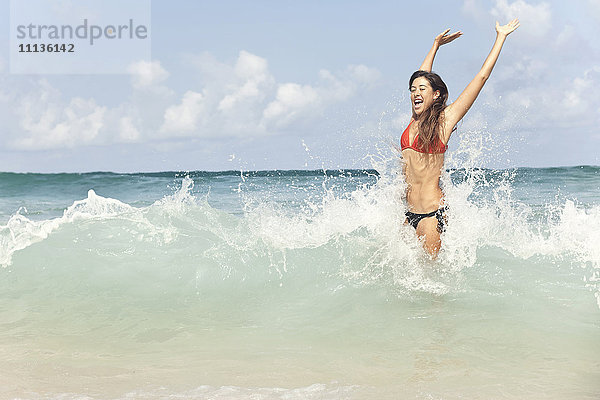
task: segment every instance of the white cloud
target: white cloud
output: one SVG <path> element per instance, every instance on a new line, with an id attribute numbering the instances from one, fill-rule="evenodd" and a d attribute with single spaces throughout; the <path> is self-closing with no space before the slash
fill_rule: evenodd
<path id="1" fill-rule="evenodd" d="M 368 67 L 364 65 L 349 65 L 348 69 L 350 76 L 354 78 L 358 84 L 371 85 L 377 82 L 381 78 L 381 74 L 378 69 Z"/>
<path id="2" fill-rule="evenodd" d="M 33 80 L 6 74 L 1 75 L 0 103 L 3 117 L 7 122 L 4 127 L 4 143 L 10 147 L 25 150 L 57 149 L 89 145 L 106 145 L 116 143 L 140 143 L 182 137 L 240 137 L 249 138 L 282 133 L 297 126 L 298 119 L 307 126 L 321 118 L 331 106 L 345 102 L 377 83 L 381 75 L 378 70 L 362 65 L 352 65 L 339 72 L 334 73 L 321 69 L 315 82 L 303 84 L 292 82 L 278 83 L 270 72 L 267 60 L 246 51 L 240 51 L 235 63 L 222 63 L 206 53 L 194 58 L 191 64 L 198 79 L 187 79 L 187 90 L 177 98 L 166 82 L 169 75 L 158 60 L 137 62 L 128 67 L 131 78 L 130 96 L 113 106 L 102 105 L 97 99 L 78 96 L 67 98 L 46 80 Z"/>
<path id="3" fill-rule="evenodd" d="M 230 85 L 228 93 L 218 104 L 219 111 L 228 111 L 234 108 L 235 106 L 248 101 L 262 101 L 274 83 L 274 78 L 269 74 L 267 61 L 262 58 L 245 51 L 241 51 L 235 66 L 234 71 L 235 76 L 239 83 L 236 85 Z"/>
<path id="4" fill-rule="evenodd" d="M 188 91 L 184 94 L 180 104 L 171 106 L 164 112 L 164 122 L 161 128 L 161 131 L 166 132 L 171 132 L 182 133 L 191 132 L 199 128 L 199 124 L 204 114 L 206 107 L 204 100 L 204 96 L 200 93 L 192 91 Z"/>
<path id="5" fill-rule="evenodd" d="M 505 62 L 500 61 L 502 64 L 492 74 L 491 82 L 500 82 L 504 81 L 513 87 L 517 85 L 525 84 L 529 85 L 532 83 L 538 84 L 545 80 L 545 76 L 550 68 L 545 58 L 528 55 L 520 55 L 519 57 Z"/>
<path id="6" fill-rule="evenodd" d="M 565 25 L 562 30 L 558 35 L 556 38 L 556 45 L 561 46 L 567 46 L 575 40 L 575 30 L 573 26 L 571 25 Z"/>
<path id="7" fill-rule="evenodd" d="M 98 106 L 94 100 L 77 97 L 71 99 L 68 105 L 63 107 L 58 100 L 58 92 L 44 81 L 42 81 L 40 92 L 22 98 L 16 113 L 20 117 L 19 124 L 22 131 L 21 135 L 12 142 L 13 147 L 24 150 L 32 150 L 51 149 L 65 147 L 69 148 L 84 144 L 91 144 L 97 139 L 99 132 L 103 126 L 106 107 Z"/>
<path id="8" fill-rule="evenodd" d="M 352 95 L 356 89 L 356 82 L 350 80 L 342 79 L 336 76 L 329 71 L 324 69 L 319 71 L 319 76 L 321 81 L 317 88 L 320 97 L 325 101 L 342 101 L 347 99 L 352 96 Z"/>
<path id="9" fill-rule="evenodd" d="M 594 67 L 585 71 L 582 75 L 574 78 L 568 82 L 562 93 L 560 104 L 562 109 L 562 115 L 566 116 L 589 119 L 589 117 L 598 118 L 599 109 L 597 101 L 590 101 L 589 93 L 596 97 L 594 93 L 596 88 L 600 86 L 600 67 Z"/>
<path id="10" fill-rule="evenodd" d="M 160 131 L 164 134 L 170 133 L 181 134 L 185 132 L 192 136 L 242 137 L 247 138 L 275 134 L 289 128 L 291 124 L 300 118 L 305 125 L 322 116 L 328 106 L 346 101 L 361 91 L 370 88 L 379 80 L 381 75 L 378 70 L 362 65 L 352 65 L 340 72 L 335 74 L 325 70 L 320 70 L 317 82 L 309 84 L 286 82 L 277 84 L 269 69 L 266 59 L 242 50 L 233 65 L 220 62 L 208 53 L 187 57 L 187 63 L 194 66 L 199 73 L 202 97 L 193 105 L 176 104 L 169 107 L 164 115 L 164 121 Z M 193 110 L 203 115 L 196 120 L 191 120 Z M 187 115 L 181 122 L 179 115 Z"/>
<path id="11" fill-rule="evenodd" d="M 132 86 L 135 88 L 143 88 L 155 85 L 164 81 L 169 77 L 169 73 L 162 67 L 159 61 L 153 61 L 149 62 L 143 60 L 130 64 L 127 70 L 131 74 L 132 82 Z"/>
<path id="12" fill-rule="evenodd" d="M 497 74 L 496 79 L 492 78 L 485 88 L 481 98 L 476 104 L 476 108 L 484 107 L 485 113 L 490 119 L 490 125 L 499 130 L 524 129 L 572 129 L 576 127 L 584 127 L 600 123 L 600 110 L 597 102 L 590 101 L 589 93 L 596 87 L 600 87 L 600 67 L 593 66 L 580 73 L 569 78 L 563 78 L 559 81 L 548 81 L 548 70 L 536 74 L 534 64 L 526 63 L 509 69 L 510 73 Z M 528 74 L 528 68 L 534 71 Z"/>
<path id="13" fill-rule="evenodd" d="M 234 69 L 236 75 L 243 80 L 264 80 L 268 75 L 268 64 L 265 59 L 242 50 L 240 53 Z"/>
<path id="14" fill-rule="evenodd" d="M 588 0 L 588 5 L 590 9 L 592 14 L 595 18 L 600 19 L 600 0 Z"/>
<path id="15" fill-rule="evenodd" d="M 141 134 L 133 122 L 132 117 L 128 116 L 125 116 L 120 118 L 118 123 L 119 127 L 119 135 L 120 139 L 124 142 L 136 142 L 141 138 Z"/>
<path id="16" fill-rule="evenodd" d="M 235 72 L 233 66 L 215 59 L 215 56 L 207 52 L 203 52 L 199 54 L 189 55 L 184 56 L 183 62 L 193 68 L 197 73 L 196 77 L 205 88 L 217 86 L 230 85 L 235 84 Z"/>
<path id="17" fill-rule="evenodd" d="M 269 104 L 262 114 L 266 121 L 279 120 L 279 124 L 287 122 L 295 117 L 300 112 L 308 107 L 317 107 L 320 101 L 320 96 L 314 88 L 308 85 L 301 85 L 294 83 L 288 83 L 280 85 L 277 91 L 276 99 Z"/>
<path id="18" fill-rule="evenodd" d="M 515 18 L 519 18 L 521 25 L 518 30 L 523 34 L 536 39 L 542 38 L 548 33 L 551 28 L 551 23 L 552 15 L 550 5 L 544 1 L 536 5 L 530 4 L 523 0 L 517 0 L 511 3 L 506 0 L 496 0 L 496 5 L 491 11 L 492 16 L 498 19 L 501 24 L 504 24 Z"/>
<path id="19" fill-rule="evenodd" d="M 262 114 L 261 127 L 267 127 L 282 128 L 301 117 L 309 119 L 321 115 L 326 107 L 332 104 L 343 102 L 354 96 L 360 90 L 371 86 L 378 81 L 381 75 L 377 69 L 367 67 L 363 65 L 351 65 L 344 71 L 336 75 L 325 69 L 319 71 L 320 81 L 315 85 L 302 85 L 294 83 L 285 83 L 278 86 L 276 98 L 267 105 Z"/>

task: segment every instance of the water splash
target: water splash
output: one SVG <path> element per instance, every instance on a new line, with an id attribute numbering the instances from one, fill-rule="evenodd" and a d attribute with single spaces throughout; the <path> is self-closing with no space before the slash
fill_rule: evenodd
<path id="1" fill-rule="evenodd" d="M 86 199 L 76 201 L 58 218 L 34 222 L 17 211 L 0 230 L 0 265 L 12 265 L 14 255 L 70 226 L 80 228 L 66 235 L 80 235 L 110 224 L 106 242 L 125 235 L 130 251 L 153 251 L 152 247 L 163 249 L 155 257 L 162 258 L 184 246 L 197 250 L 190 256 L 211 267 L 197 267 L 197 277 L 203 277 L 218 272 L 220 277 L 252 280 L 271 279 L 273 272 L 279 282 L 300 271 L 308 276 L 325 275 L 350 285 L 391 287 L 400 294 L 421 292 L 440 294 L 461 290 L 462 272 L 478 264 L 485 249 L 501 249 L 519 261 L 538 257 L 575 263 L 597 270 L 600 265 L 600 255 L 594 244 L 600 241 L 600 212 L 598 206 L 583 206 L 570 199 L 555 198 L 536 207 L 522 200 L 518 191 L 517 170 L 494 171 L 478 168 L 456 169 L 443 173 L 442 182 L 450 208 L 447 230 L 442 237 L 443 246 L 438 260 L 432 263 L 424 253 L 412 227 L 403 224 L 405 208 L 402 197 L 405 187 L 398 168 L 398 158 L 380 157 L 376 159 L 377 174 L 327 173 L 292 176 L 247 176 L 232 195 L 239 197 L 243 213 L 235 215 L 212 206 L 210 190 L 194 194 L 194 180 L 188 176 L 183 178 L 174 192 L 146 207 L 134 207 L 115 199 L 103 197 L 90 190 Z M 595 285 L 595 272 L 586 272 L 589 286 Z M 467 138 L 464 145 L 467 149 L 477 148 Z M 467 154 L 460 144 L 456 154 Z M 69 237 L 70 242 L 78 242 L 78 237 Z M 312 260 L 308 265 L 302 258 Z M 100 240 L 97 247 L 105 246 Z"/>

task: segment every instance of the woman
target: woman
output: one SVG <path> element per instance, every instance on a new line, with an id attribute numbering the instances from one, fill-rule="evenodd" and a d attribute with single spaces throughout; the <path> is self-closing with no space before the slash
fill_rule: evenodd
<path id="1" fill-rule="evenodd" d="M 443 194 L 439 185 L 447 144 L 456 125 L 465 115 L 474 102 L 489 76 L 497 60 L 506 37 L 519 26 L 519 19 L 515 19 L 502 27 L 496 22 L 496 40 L 480 71 L 453 103 L 447 106 L 448 92 L 447 87 L 438 75 L 431 72 L 433 61 L 439 46 L 448 43 L 462 35 L 461 31 L 450 35 L 447 30 L 435 38 L 434 43 L 418 71 L 413 74 L 409 81 L 410 96 L 412 107 L 412 118 L 401 138 L 401 149 L 404 162 L 403 169 L 407 186 L 406 199 L 408 206 L 405 223 L 411 224 L 416 230 L 416 235 L 424 241 L 424 247 L 433 258 L 437 257 L 441 244 L 440 235 L 444 228 L 445 220 L 444 213 L 446 209 Z"/>

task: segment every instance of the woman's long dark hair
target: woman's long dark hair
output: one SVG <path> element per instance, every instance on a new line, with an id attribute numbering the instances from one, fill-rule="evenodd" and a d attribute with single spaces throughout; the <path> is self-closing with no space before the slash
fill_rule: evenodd
<path id="1" fill-rule="evenodd" d="M 434 92 L 438 90 L 441 94 L 437 97 L 429 108 L 423 111 L 420 117 L 420 121 L 417 148 L 426 152 L 435 152 L 439 148 L 439 144 L 443 143 L 439 135 L 440 127 L 443 121 L 442 111 L 446 108 L 446 103 L 448 99 L 448 90 L 446 85 L 438 74 L 431 72 L 420 70 L 413 73 L 409 81 L 409 91 L 415 78 L 423 77 L 428 80 Z"/>

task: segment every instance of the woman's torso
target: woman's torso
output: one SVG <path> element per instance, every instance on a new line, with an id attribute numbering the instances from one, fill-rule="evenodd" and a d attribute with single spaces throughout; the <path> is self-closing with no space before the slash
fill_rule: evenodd
<path id="1" fill-rule="evenodd" d="M 407 185 L 406 200 L 410 211 L 417 213 L 428 213 L 436 210 L 443 206 L 444 201 L 442 192 L 439 184 L 442 170 L 444 163 L 444 153 L 422 153 L 412 148 L 406 148 L 402 150 L 403 162 L 403 169 Z M 408 135 L 409 143 L 413 143 L 418 133 L 418 124 L 410 122 Z"/>

